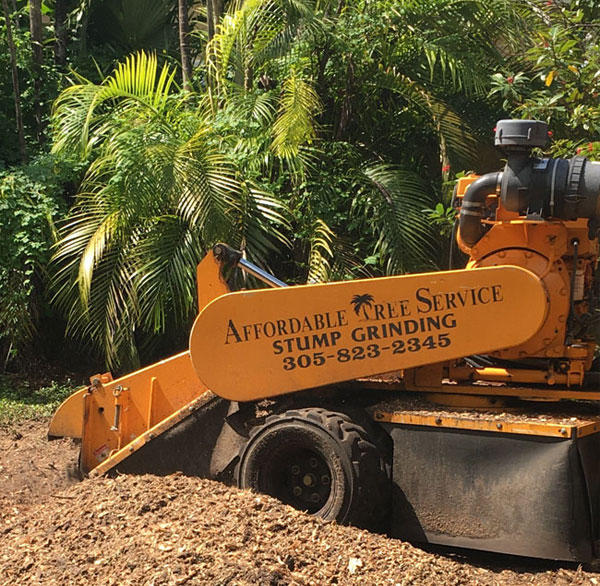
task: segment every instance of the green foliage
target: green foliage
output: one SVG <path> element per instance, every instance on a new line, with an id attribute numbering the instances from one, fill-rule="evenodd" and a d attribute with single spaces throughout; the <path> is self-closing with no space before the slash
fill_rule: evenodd
<path id="1" fill-rule="evenodd" d="M 284 80 L 279 108 L 278 116 L 273 125 L 273 139 L 272 148 L 279 158 L 285 159 L 292 168 L 299 155 L 301 147 L 311 143 L 315 138 L 316 134 L 314 122 L 315 117 L 321 108 L 319 97 L 309 83 L 299 78 L 293 71 L 290 76 Z"/>
<path id="2" fill-rule="evenodd" d="M 425 208 L 423 211 L 434 226 L 438 228 L 440 233 L 444 237 L 450 237 L 451 234 L 456 221 L 456 211 L 452 206 L 446 207 L 439 201 L 434 208 Z"/>
<path id="3" fill-rule="evenodd" d="M 54 221 L 59 212 L 64 210 L 57 196 L 62 190 L 65 178 L 49 157 L 36 160 L 28 166 L 17 170 L 0 172 L 0 272 L 0 371 L 4 368 L 9 360 L 15 357 L 31 342 L 42 306 L 44 271 L 50 256 L 50 250 L 55 238 Z"/>
<path id="4" fill-rule="evenodd" d="M 46 192 L 51 205 L 67 204 L 69 212 L 58 224 L 60 234 L 52 266 L 54 301 L 68 319 L 69 333 L 97 351 L 110 365 L 133 366 L 148 358 L 158 340 L 170 350 L 184 345 L 195 310 L 194 266 L 213 243 L 223 239 L 291 284 L 423 270 L 445 265 L 454 211 L 448 204 L 450 181 L 466 169 L 486 172 L 500 163 L 490 144 L 493 122 L 508 115 L 546 118 L 555 132 L 553 154 L 597 156 L 599 142 L 587 143 L 600 128 L 599 94 L 599 10 L 592 0 L 531 1 L 503 0 L 355 0 L 230 0 L 212 40 L 208 43 L 204 4 L 192 2 L 190 46 L 194 64 L 193 91 L 178 94 L 177 5 L 161 0 L 109 0 L 71 4 L 69 60 L 73 70 L 60 78 L 51 63 L 52 31 L 46 27 L 44 103 L 56 93 L 58 79 L 66 87 L 54 104 L 52 123 L 53 152 L 59 159 L 75 157 L 86 174 L 74 198 L 50 196 L 66 182 L 57 181 L 45 191 L 19 179 L 17 192 Z M 23 315 L 34 316 L 48 255 L 49 231 L 43 238 L 37 227 L 23 246 L 33 272 L 33 289 L 11 287 Z M 26 13 L 16 28 L 29 142 L 32 134 L 31 53 Z M 3 102 L 0 129 L 8 138 L 0 149 L 0 159 L 10 161 L 16 151 L 7 51 L 1 51 Z M 22 205 L 41 227 L 44 206 L 17 199 L 10 205 Z M 15 318 L 27 340 L 27 318 Z M 130 54 L 142 48 L 157 52 Z M 49 3 L 48 25 L 54 16 Z"/>
<path id="5" fill-rule="evenodd" d="M 310 252 L 308 258 L 308 268 L 307 283 L 328 282 L 331 268 L 330 263 L 333 256 L 332 247 L 332 241 L 335 235 L 323 220 L 317 218 L 313 224 L 309 240 L 310 244 Z"/>
<path id="6" fill-rule="evenodd" d="M 278 230 L 285 222 L 281 204 L 249 181 L 241 181 L 233 162 L 221 149 L 221 137 L 215 133 L 207 108 L 182 101 L 170 93 L 173 71 L 166 65 L 159 71 L 156 58 L 140 52 L 117 67 L 116 71 L 99 85 L 84 81 L 65 90 L 55 104 L 55 153 L 60 154 L 77 149 L 81 158 L 92 157 L 76 203 L 63 226 L 54 261 L 56 298 L 68 317 L 70 333 L 95 345 L 105 356 L 110 366 L 121 364 L 135 365 L 138 361 L 136 337 L 188 330 L 195 313 L 195 266 L 212 245 L 221 240 L 244 247 L 250 258 L 261 258 L 283 237 Z"/>
<path id="7" fill-rule="evenodd" d="M 331 33 L 333 38 L 325 38 L 316 53 L 332 54 L 325 66 L 323 78 L 324 103 L 333 103 L 331 123 L 336 138 L 364 142 L 375 151 L 404 166 L 419 166 L 421 174 L 430 176 L 449 163 L 457 169 L 473 166 L 476 159 L 477 145 L 470 131 L 468 122 L 472 101 L 487 88 L 490 72 L 502 59 L 497 49 L 498 29 L 493 23 L 502 19 L 505 23 L 501 30 L 518 31 L 521 26 L 513 4 L 509 2 L 484 3 L 475 1 L 457 2 L 438 0 L 399 3 L 382 0 L 375 2 L 359 2 L 343 12 Z M 452 104 L 458 95 L 472 97 L 457 111 Z M 510 37 L 502 40 L 509 45 L 514 42 Z"/>
<path id="8" fill-rule="evenodd" d="M 0 426 L 7 425 L 14 425 L 23 420 L 49 417 L 64 400 L 76 389 L 70 380 L 62 382 L 50 382 L 49 386 L 37 387 L 25 381 L 12 376 L 0 375 Z"/>
<path id="9" fill-rule="evenodd" d="M 223 96 L 239 87 L 249 90 L 256 84 L 257 78 L 281 59 L 285 60 L 288 67 L 290 56 L 305 37 L 310 35 L 320 24 L 315 11 L 315 3 L 311 0 L 236 0 L 230 3 L 229 9 L 223 18 L 220 29 L 211 42 L 207 49 L 209 67 L 218 95 Z"/>
<path id="10" fill-rule="evenodd" d="M 123 55 L 143 49 L 148 50 L 166 51 L 173 50 L 178 44 L 176 29 L 176 20 L 177 4 L 169 0 L 105 0 L 100 3 L 91 2 L 90 11 L 90 41 L 95 52 L 110 53 L 113 60 L 115 55 Z"/>
<path id="11" fill-rule="evenodd" d="M 6 24 L 0 9 L 0 47 L 4 48 L 0 52 L 0 137 L 0 169 L 18 162 L 19 153 L 15 118 L 14 95 L 9 52 L 7 46 Z M 28 26 L 15 27 L 13 21 L 13 40 L 15 44 L 19 79 L 21 106 L 29 155 L 34 155 L 40 152 L 42 146 L 35 137 L 35 125 L 34 120 L 35 104 L 34 81 L 35 77 L 32 61 L 31 41 Z M 58 94 L 60 83 L 60 76 L 58 70 L 48 59 L 42 67 L 41 75 L 43 79 L 40 98 L 44 123 L 48 120 L 51 102 Z M 27 12 L 22 9 L 15 14 L 23 24 L 27 24 Z M 48 57 L 50 53 L 47 47 L 45 53 Z"/>
<path id="12" fill-rule="evenodd" d="M 420 207 L 433 201 L 420 177 L 412 172 L 385 165 L 380 165 L 364 169 L 365 181 L 354 203 L 354 210 L 361 219 L 365 230 L 370 230 L 377 239 L 373 251 L 386 264 L 382 268 L 386 274 L 395 274 L 417 270 L 433 264 L 431 260 L 435 253 L 435 241 L 432 237 L 431 227 Z"/>
<path id="13" fill-rule="evenodd" d="M 587 144 L 590 136 L 597 135 L 600 130 L 600 48 L 600 7 L 597 3 L 586 0 L 567 0 L 559 2 L 541 2 L 532 14 L 535 26 L 530 37 L 530 45 L 523 57 L 516 60 L 514 73 L 494 75 L 494 92 L 502 94 L 505 99 L 505 107 L 512 109 L 517 117 L 541 119 L 549 123 L 556 139 L 569 142 L 558 142 L 553 149 L 554 153 L 571 153 L 582 143 Z"/>

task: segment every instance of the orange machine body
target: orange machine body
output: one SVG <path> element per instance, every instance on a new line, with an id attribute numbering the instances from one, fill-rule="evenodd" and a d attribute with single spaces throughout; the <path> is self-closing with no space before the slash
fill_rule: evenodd
<path id="1" fill-rule="evenodd" d="M 189 350 L 114 380 L 110 373 L 95 376 L 61 405 L 51 421 L 49 435 L 81 437 L 80 470 L 94 476 L 108 471 L 169 473 L 174 471 L 221 480 L 268 493 L 296 507 L 341 522 L 360 522 L 365 511 L 392 522 L 390 533 L 404 539 L 547 558 L 587 561 L 600 555 L 600 411 L 600 370 L 593 364 L 600 333 L 600 282 L 597 233 L 600 226 L 600 165 L 575 156 L 572 160 L 534 158 L 532 149 L 546 144 L 546 125 L 538 121 L 499 121 L 495 140 L 508 158 L 504 171 L 460 178 L 457 185 L 458 245 L 467 256 L 456 270 L 290 287 L 225 245 L 217 245 L 197 267 L 199 312 L 190 333 Z M 233 265 L 272 287 L 230 292 L 225 276 Z M 572 401 L 566 405 L 531 408 L 531 402 Z"/>
<path id="2" fill-rule="evenodd" d="M 585 373 L 590 370 L 596 347 L 596 339 L 588 332 L 568 332 L 569 319 L 587 315 L 593 317 L 594 309 L 589 306 L 587 293 L 593 289 L 593 280 L 598 261 L 598 238 L 590 238 L 588 219 L 579 219 L 574 221 L 552 220 L 531 220 L 503 208 L 501 200 L 494 194 L 490 194 L 485 205 L 491 212 L 489 218 L 484 221 L 490 228 L 473 247 L 468 247 L 458 238 L 459 245 L 469 256 L 468 269 L 510 264 L 526 268 L 537 276 L 543 284 L 548 303 L 548 311 L 544 323 L 537 333 L 524 343 L 491 353 L 497 358 L 512 360 L 540 358 L 552 361 L 569 387 L 583 386 Z M 473 175 L 458 180 L 457 195 L 459 201 L 477 176 Z M 536 382 L 548 384 L 547 372 L 542 372 Z"/>
<path id="3" fill-rule="evenodd" d="M 586 221 L 533 221 L 504 210 L 494 192 L 487 199 L 489 229 L 472 248 L 459 244 L 470 256 L 466 269 L 314 285 L 230 292 L 222 274 L 223 262 L 212 252 L 197 266 L 199 313 L 191 332 L 189 351 L 113 381 L 111 375 L 94 375 L 91 386 L 78 391 L 59 408 L 51 422 L 50 436 L 82 436 L 82 470 L 105 471 L 134 451 L 161 432 L 202 403 L 210 391 L 230 401 L 253 401 L 391 372 L 401 379 L 393 385 L 369 382 L 369 387 L 425 392 L 435 400 L 457 405 L 490 405 L 490 397 L 513 397 L 545 401 L 569 398 L 600 399 L 600 392 L 582 388 L 596 348 L 593 338 L 568 331 L 570 318 L 590 311 L 584 291 L 589 291 L 598 253 L 598 240 L 589 238 Z M 504 365 L 478 366 L 465 361 L 464 357 L 481 354 L 508 362 Z M 457 194 L 459 200 L 477 176 L 460 179 Z M 543 360 L 543 365 L 526 363 L 513 368 L 513 361 Z"/>

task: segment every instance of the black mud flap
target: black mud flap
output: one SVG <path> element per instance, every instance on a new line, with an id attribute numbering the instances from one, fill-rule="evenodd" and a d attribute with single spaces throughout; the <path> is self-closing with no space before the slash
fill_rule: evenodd
<path id="1" fill-rule="evenodd" d="M 217 478 L 227 481 L 227 478 L 221 478 L 237 455 L 239 447 L 246 439 L 239 435 L 228 423 L 228 415 L 237 410 L 237 405 L 223 399 L 216 397 L 205 405 L 192 413 L 185 419 L 166 432 L 156 437 L 115 467 L 113 473 L 151 474 L 164 475 L 176 472 L 181 472 L 187 475 L 208 478 Z"/>
<path id="2" fill-rule="evenodd" d="M 598 538 L 600 483 L 600 433 L 572 439 L 384 424 L 394 443 L 393 472 L 393 536 L 416 542 L 424 542 L 556 560 L 590 561 L 594 556 L 594 543 Z"/>

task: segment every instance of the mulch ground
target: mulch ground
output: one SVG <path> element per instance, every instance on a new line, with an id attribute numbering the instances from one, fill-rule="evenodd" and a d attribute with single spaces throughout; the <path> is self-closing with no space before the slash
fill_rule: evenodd
<path id="1" fill-rule="evenodd" d="M 229 585 L 414 584 L 600 584 L 600 574 L 584 571 L 576 566 L 487 554 L 426 551 L 395 539 L 321 521 L 283 505 L 269 497 L 231 488 L 212 481 L 176 475 L 165 476 L 123 476 L 77 482 L 64 472 L 76 458 L 77 448 L 70 440 L 45 441 L 45 422 L 28 422 L 17 429 L 0 429 L 0 584 L 112 584 L 117 585 L 202 584 Z"/>

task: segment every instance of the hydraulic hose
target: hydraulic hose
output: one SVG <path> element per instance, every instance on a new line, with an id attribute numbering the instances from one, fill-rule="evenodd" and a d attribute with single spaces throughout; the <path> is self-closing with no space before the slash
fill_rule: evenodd
<path id="1" fill-rule="evenodd" d="M 479 241 L 483 234 L 483 228 L 481 223 L 481 219 L 484 215 L 485 203 L 486 197 L 492 193 L 496 193 L 499 188 L 502 177 L 502 172 L 496 172 L 483 175 L 473 182 L 468 188 L 463 198 L 459 220 L 459 231 L 461 239 L 467 246 L 472 247 Z"/>

